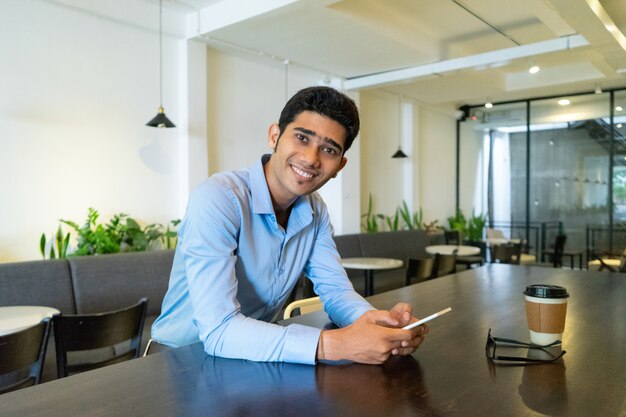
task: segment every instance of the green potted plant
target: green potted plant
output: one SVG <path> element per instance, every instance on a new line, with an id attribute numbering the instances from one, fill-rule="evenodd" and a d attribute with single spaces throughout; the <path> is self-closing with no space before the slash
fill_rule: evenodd
<path id="1" fill-rule="evenodd" d="M 450 230 L 456 230 L 460 232 L 462 236 L 468 236 L 468 225 L 467 220 L 463 213 L 461 209 L 457 209 L 455 215 L 447 218 Z"/>
<path id="2" fill-rule="evenodd" d="M 467 230 L 468 231 L 467 238 L 470 241 L 477 242 L 481 242 L 483 238 L 483 233 L 487 220 L 486 214 L 482 214 L 476 215 L 473 213 L 469 220 Z"/>
<path id="3" fill-rule="evenodd" d="M 362 226 L 365 231 L 369 233 L 378 232 L 379 228 L 378 221 L 386 218 L 381 214 L 377 214 L 373 212 L 373 200 L 370 192 L 368 199 L 368 208 L 367 213 L 363 214 L 362 217 L 364 220 Z"/>
<path id="4" fill-rule="evenodd" d="M 114 215 L 107 224 L 98 223 L 99 212 L 89 207 L 87 219 L 82 226 L 73 221 L 61 219 L 60 222 L 72 228 L 78 235 L 77 243 L 72 254 L 68 253 L 70 233 L 63 235 L 60 224 L 56 236 L 56 253 L 52 245 L 48 255 L 51 260 L 56 257 L 63 258 L 70 256 L 81 256 L 127 252 L 145 251 L 161 247 L 170 249 L 176 245 L 177 234 L 176 226 L 180 223 L 179 219 L 171 221 L 165 230 L 161 224 L 151 224 L 142 228 L 138 222 L 124 213 Z M 46 257 L 46 238 L 44 233 L 40 240 L 40 250 L 45 260 Z"/>

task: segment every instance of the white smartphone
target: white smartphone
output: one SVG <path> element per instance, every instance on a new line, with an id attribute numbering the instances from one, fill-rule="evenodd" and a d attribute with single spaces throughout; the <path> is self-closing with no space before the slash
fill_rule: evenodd
<path id="1" fill-rule="evenodd" d="M 442 310 L 422 319 L 408 325 L 402 328 L 404 330 L 408 330 L 425 323 L 435 318 L 447 313 L 451 311 L 453 309 L 450 307 L 447 308 Z"/>

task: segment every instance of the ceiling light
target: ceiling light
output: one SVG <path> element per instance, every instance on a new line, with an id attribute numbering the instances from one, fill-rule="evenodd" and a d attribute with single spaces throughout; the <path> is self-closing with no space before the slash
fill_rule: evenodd
<path id="1" fill-rule="evenodd" d="M 159 90 L 160 88 L 160 104 L 157 115 L 145 125 L 152 127 L 165 128 L 171 128 L 176 127 L 166 116 L 162 103 L 163 83 L 163 76 L 162 41 L 162 0 L 159 0 L 159 43 L 160 81 Z"/>
<path id="2" fill-rule="evenodd" d="M 615 111 L 618 111 L 619 112 L 623 110 L 622 106 L 619 106 L 619 105 L 615 107 Z"/>
<path id="3" fill-rule="evenodd" d="M 493 107 L 493 104 L 489 101 L 485 103 L 484 107 L 489 109 Z"/>
<path id="4" fill-rule="evenodd" d="M 531 74 L 535 74 L 539 72 L 540 71 L 540 67 L 539 66 L 531 62 L 529 64 L 528 72 Z"/>
<path id="5" fill-rule="evenodd" d="M 560 99 L 559 101 L 558 99 L 558 104 L 562 106 L 565 106 L 570 104 L 571 103 L 569 99 Z"/>
<path id="6" fill-rule="evenodd" d="M 619 123 L 615 126 L 618 128 L 622 128 L 623 127 L 622 123 Z"/>
<path id="7" fill-rule="evenodd" d="M 408 158 L 408 155 L 407 155 L 403 152 L 401 148 L 402 132 L 402 96 L 399 96 L 398 105 L 398 140 L 399 144 L 398 149 L 392 156 L 392 158 Z"/>
<path id="8" fill-rule="evenodd" d="M 603 91 L 602 90 L 599 84 L 596 84 L 594 92 L 596 94 L 602 94 Z"/>

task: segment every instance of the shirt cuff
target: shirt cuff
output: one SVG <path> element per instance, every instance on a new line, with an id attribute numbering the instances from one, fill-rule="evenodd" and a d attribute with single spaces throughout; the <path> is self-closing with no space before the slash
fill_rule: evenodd
<path id="1" fill-rule="evenodd" d="M 283 353 L 283 361 L 287 362 L 314 365 L 316 362 L 316 357 L 319 338 L 321 333 L 321 329 L 311 327 L 298 324 L 292 324 L 287 327 L 287 335 Z"/>

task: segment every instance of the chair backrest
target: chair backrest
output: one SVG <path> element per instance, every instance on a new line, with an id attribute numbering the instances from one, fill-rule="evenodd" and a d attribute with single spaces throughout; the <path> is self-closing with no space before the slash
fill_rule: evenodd
<path id="1" fill-rule="evenodd" d="M 513 258 L 512 263 L 519 265 L 521 262 L 522 252 L 523 254 L 524 249 L 527 245 L 527 241 L 523 239 L 520 242 L 512 244 L 513 248 Z"/>
<path id="2" fill-rule="evenodd" d="M 494 245 L 492 252 L 492 262 L 497 263 L 504 263 L 509 264 L 513 263 L 513 258 L 517 253 L 517 259 L 519 260 L 521 253 L 521 244 L 501 244 L 499 245 Z"/>
<path id="3" fill-rule="evenodd" d="M 299 309 L 300 315 L 305 314 L 320 310 L 323 308 L 323 304 L 318 296 L 312 297 L 298 300 L 291 302 L 286 308 L 284 312 L 283 318 L 287 319 L 291 317 L 293 312 L 297 309 Z"/>
<path id="4" fill-rule="evenodd" d="M 415 278 L 419 282 L 420 282 L 433 278 L 433 275 L 435 263 L 435 257 L 428 257 L 419 259 L 413 258 L 409 258 L 407 264 L 406 272 L 405 285 L 410 285 Z"/>
<path id="5" fill-rule="evenodd" d="M 452 255 L 441 254 L 437 254 L 435 264 L 436 264 L 435 269 L 435 273 L 437 277 L 454 273 L 456 272 L 456 265 L 457 255 L 455 250 Z"/>
<path id="6" fill-rule="evenodd" d="M 444 231 L 444 236 L 446 244 L 447 245 L 461 245 L 462 243 L 462 235 L 460 231 L 458 230 L 448 230 Z"/>
<path id="7" fill-rule="evenodd" d="M 94 314 L 76 315 L 58 315 L 54 317 L 55 342 L 57 361 L 57 374 L 59 378 L 66 376 L 70 373 L 81 372 L 139 357 L 140 353 L 141 337 L 147 309 L 148 299 L 143 297 L 136 305 L 114 311 Z M 88 352 L 81 353 L 81 358 L 73 360 L 68 362 L 68 352 L 77 352 L 79 351 L 92 351 L 91 357 Z M 130 344 L 124 345 L 125 341 Z"/>
<path id="8" fill-rule="evenodd" d="M 503 231 L 499 229 L 489 228 L 487 228 L 486 231 L 486 237 L 489 238 L 495 238 L 504 239 L 505 237 Z"/>
<path id="9" fill-rule="evenodd" d="M 567 238 L 566 234 L 558 234 L 555 238 L 553 264 L 554 268 L 562 265 L 562 257 Z"/>
<path id="10" fill-rule="evenodd" d="M 34 326 L 15 332 L 5 335 L 0 336 L 0 394 L 40 383 L 45 355 L 52 322 L 50 318 L 44 318 L 41 322 Z"/>

